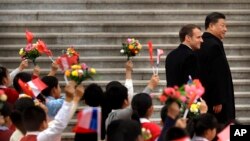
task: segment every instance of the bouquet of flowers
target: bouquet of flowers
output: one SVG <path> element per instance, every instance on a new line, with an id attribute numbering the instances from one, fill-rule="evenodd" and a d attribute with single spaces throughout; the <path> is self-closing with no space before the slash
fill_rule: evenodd
<path id="1" fill-rule="evenodd" d="M 185 117 L 186 117 L 188 113 L 186 112 L 190 111 L 189 116 L 190 117 L 195 116 L 200 114 L 200 107 L 201 103 L 197 101 L 203 94 L 205 90 L 201 83 L 198 79 L 193 79 L 195 80 L 190 80 L 188 83 L 183 85 L 184 86 L 178 87 L 176 86 L 172 88 L 172 87 L 165 88 L 164 92 L 163 93 L 159 98 L 159 100 L 163 103 L 170 97 L 175 99 L 181 103 L 181 114 Z"/>
<path id="2" fill-rule="evenodd" d="M 50 57 L 52 56 L 52 52 L 48 49 L 46 44 L 41 40 L 38 40 L 36 43 L 32 44 L 33 36 L 33 34 L 31 32 L 27 31 L 26 30 L 26 34 L 27 44 L 25 48 L 21 48 L 19 51 L 19 55 L 20 55 L 22 59 L 30 59 L 34 64 L 35 65 L 36 65 L 36 61 L 35 63 L 36 58 L 42 55 L 43 54 L 45 54 Z"/>
<path id="3" fill-rule="evenodd" d="M 139 53 L 142 48 L 142 46 L 139 41 L 133 38 L 129 38 L 125 41 L 127 42 L 122 43 L 122 49 L 120 51 L 121 54 L 126 55 L 127 55 L 127 60 L 131 60 L 130 59 L 131 56 L 135 56 Z"/>
<path id="4" fill-rule="evenodd" d="M 96 70 L 94 68 L 90 68 L 84 63 L 82 64 L 80 64 L 72 65 L 70 70 L 66 70 L 65 72 L 65 76 L 69 77 L 70 79 L 75 81 L 78 85 L 79 84 L 83 81 L 89 79 L 93 79 L 93 77 L 96 73 Z"/>

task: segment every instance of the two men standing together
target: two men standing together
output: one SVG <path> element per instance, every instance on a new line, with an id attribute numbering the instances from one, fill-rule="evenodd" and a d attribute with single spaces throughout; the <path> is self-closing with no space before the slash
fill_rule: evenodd
<path id="1" fill-rule="evenodd" d="M 225 14 L 214 12 L 206 16 L 205 22 L 205 31 L 202 35 L 201 29 L 199 26 L 191 24 L 182 27 L 179 33 L 179 36 L 181 43 L 179 47 L 170 52 L 166 59 L 165 70 L 166 68 L 166 74 L 167 86 L 180 86 L 188 82 L 189 74 L 193 79 L 198 78 L 201 82 L 205 89 L 205 93 L 202 98 L 206 101 L 208 108 L 208 112 L 214 114 L 217 118 L 220 123 L 225 124 L 235 119 L 235 111 L 234 92 L 232 78 L 230 68 L 226 56 L 222 40 L 225 38 L 225 34 L 227 31 Z"/>

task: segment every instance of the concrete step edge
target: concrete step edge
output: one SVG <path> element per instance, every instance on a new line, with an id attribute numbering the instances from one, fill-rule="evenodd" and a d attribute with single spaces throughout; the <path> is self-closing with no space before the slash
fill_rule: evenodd
<path id="1" fill-rule="evenodd" d="M 123 10 L 124 9 L 116 10 L 91 10 L 52 10 L 46 9 L 48 10 L 0 10 L 0 15 L 7 14 L 29 14 L 27 15 L 38 14 L 40 15 L 47 14 L 45 15 L 50 14 L 56 15 L 63 14 L 61 15 L 76 14 L 102 14 L 100 15 L 109 14 L 115 15 L 132 14 L 140 14 L 138 15 L 147 14 L 169 14 L 173 14 L 180 15 L 178 14 L 190 15 L 188 14 L 197 15 L 205 14 L 216 11 L 223 13 L 227 15 L 230 14 L 237 14 L 248 15 L 250 12 L 250 10 L 248 9 L 169 9 L 150 9 L 130 10 L 129 9 Z"/>
<path id="2" fill-rule="evenodd" d="M 84 62 L 91 61 L 99 61 L 101 60 L 105 62 L 106 61 L 124 61 L 126 57 L 127 56 L 88 56 L 86 57 L 80 57 L 80 60 L 84 60 Z M 227 57 L 229 61 L 232 60 L 243 61 L 250 60 L 250 56 L 230 56 L 232 55 L 228 56 Z M 1 62 L 20 62 L 20 57 L 18 56 L 14 57 L 0 57 Z M 145 61 L 145 59 L 149 59 L 148 56 L 137 56 L 133 58 L 133 61 Z M 46 62 L 51 61 L 48 57 L 42 56 L 40 56 L 37 60 L 37 61 L 42 62 Z M 165 61 L 165 58 L 163 57 L 160 59 L 163 61 Z M 56 58 L 55 56 L 54 58 Z M 18 51 L 17 52 L 18 54 Z"/>
<path id="3" fill-rule="evenodd" d="M 111 74 L 115 73 L 119 73 L 118 74 L 126 72 L 124 68 L 94 68 L 100 73 L 113 73 Z M 250 67 L 232 67 L 230 68 L 232 72 L 249 72 L 250 74 Z M 152 69 L 150 68 L 133 68 L 133 74 L 136 73 L 152 73 Z M 41 73 L 48 73 L 50 70 L 50 68 L 45 68 L 47 69 L 41 69 Z M 165 68 L 163 67 L 158 69 L 159 73 L 165 73 Z M 24 70 L 27 72 L 31 72 L 34 70 L 30 68 L 29 68 Z M 9 69 L 9 71 L 13 71 L 15 69 Z M 60 70 L 58 70 L 58 75 L 60 72 Z"/>
<path id="4" fill-rule="evenodd" d="M 202 25 L 203 27 L 204 21 L 132 21 L 134 22 L 128 21 L 0 21 L 0 26 L 9 26 L 7 27 L 14 26 L 21 26 L 19 27 L 26 26 L 37 26 L 41 27 L 60 26 L 64 27 L 67 26 L 181 26 L 185 23 L 187 24 L 189 23 Z M 248 26 L 250 25 L 250 21 L 227 21 L 227 25 L 229 26 L 234 25 L 238 25 L 244 26 L 244 25 Z"/>
<path id="5" fill-rule="evenodd" d="M 26 3 L 32 3 L 36 4 L 43 3 L 56 3 L 61 4 L 61 3 L 65 4 L 70 3 L 92 4 L 90 3 L 94 4 L 103 3 L 107 4 L 112 3 L 119 3 L 117 4 L 124 3 L 144 3 L 149 4 L 160 3 L 162 4 L 167 3 L 197 3 L 201 4 L 214 3 L 219 4 L 226 3 L 249 3 L 249 1 L 247 0 L 236 0 L 238 1 L 233 0 L 221 1 L 216 0 L 202 1 L 202 2 L 198 0 L 190 0 L 183 2 L 183 0 L 153 0 L 155 1 L 149 0 L 142 0 L 144 1 L 138 0 L 101 0 L 103 1 L 97 0 L 90 0 L 92 1 L 86 0 L 69 0 L 71 1 L 65 0 L 29 0 L 25 0 Z M 0 4 L 1 3 L 8 3 L 10 4 L 23 3 L 23 1 L 17 0 L 1 0 Z"/>
<path id="6" fill-rule="evenodd" d="M 73 47 L 77 50 L 87 50 L 104 49 L 111 49 L 116 50 L 119 48 L 121 48 L 121 44 L 113 45 L 99 44 L 93 45 L 95 44 L 91 44 L 89 45 L 74 45 Z M 250 44 L 224 44 L 224 46 L 225 50 L 230 49 L 250 49 Z M 0 45 L 1 50 L 17 50 L 21 48 L 26 46 L 26 44 L 8 44 L 6 45 Z M 154 44 L 155 49 L 156 48 L 165 49 L 174 49 L 180 44 Z M 47 44 L 50 49 L 57 50 L 61 50 L 65 49 L 69 47 L 69 45 L 61 44 L 63 45 L 57 44 Z M 145 47 L 148 45 L 146 44 L 142 44 L 143 47 Z M 143 50 L 147 50 L 147 48 L 142 48 Z"/>
<path id="7" fill-rule="evenodd" d="M 59 38 L 59 37 L 66 38 L 64 37 L 71 38 L 91 37 L 98 38 L 111 38 L 109 37 L 117 38 L 124 37 L 122 38 L 132 37 L 136 37 L 134 38 L 141 37 L 139 38 L 148 37 L 155 37 L 153 38 L 160 37 L 168 37 L 177 38 L 178 36 L 178 32 L 155 32 L 147 33 L 143 32 L 139 33 L 140 32 L 130 33 L 112 32 L 99 32 L 93 33 L 94 32 L 90 33 L 35 33 L 34 37 L 37 38 Z M 7 33 L 1 32 L 0 34 L 0 38 L 5 38 L 3 39 L 12 38 L 25 38 L 25 33 Z M 244 37 L 242 38 L 250 37 L 250 32 L 228 32 L 226 36 L 229 37 Z"/>

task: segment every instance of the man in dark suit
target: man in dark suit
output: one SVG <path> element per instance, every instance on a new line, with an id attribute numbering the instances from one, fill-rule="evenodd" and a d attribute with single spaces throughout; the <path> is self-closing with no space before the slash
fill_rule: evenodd
<path id="1" fill-rule="evenodd" d="M 188 25 L 183 26 L 179 32 L 179 36 L 181 43 L 178 48 L 177 48 L 170 52 L 166 58 L 166 62 L 165 67 L 166 74 L 167 86 L 181 86 L 186 83 L 189 79 L 189 75 L 193 78 L 197 78 L 198 76 L 199 69 L 198 64 L 197 57 L 194 51 L 199 49 L 201 44 L 202 41 L 203 43 L 202 36 L 201 38 L 202 34 L 200 27 L 196 25 L 192 24 L 188 24 Z"/>
<path id="2" fill-rule="evenodd" d="M 204 42 L 202 43 L 201 48 L 198 52 L 200 63 L 201 72 L 200 73 L 202 83 L 205 88 L 205 93 L 203 97 L 206 102 L 208 106 L 208 112 L 209 112 L 215 115 L 220 123 L 226 123 L 230 121 L 235 119 L 235 111 L 234 92 L 232 78 L 230 68 L 226 56 L 222 40 L 224 38 L 227 31 L 225 17 L 222 13 L 214 12 L 207 15 L 205 22 L 205 27 L 206 31 L 202 36 Z"/>

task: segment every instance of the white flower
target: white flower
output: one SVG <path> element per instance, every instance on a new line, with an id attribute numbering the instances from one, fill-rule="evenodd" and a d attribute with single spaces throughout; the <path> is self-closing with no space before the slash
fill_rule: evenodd
<path id="1" fill-rule="evenodd" d="M 124 52 L 123 48 L 122 50 L 121 48 L 120 53 L 123 54 Z"/>
<path id="2" fill-rule="evenodd" d="M 83 74 L 83 70 L 78 70 L 79 75 L 80 74 Z"/>

